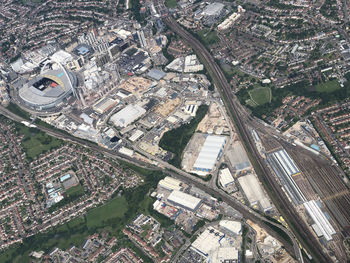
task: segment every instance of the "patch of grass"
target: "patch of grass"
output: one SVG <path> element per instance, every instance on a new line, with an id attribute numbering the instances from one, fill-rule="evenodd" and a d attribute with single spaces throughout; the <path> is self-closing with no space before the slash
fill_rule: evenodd
<path id="1" fill-rule="evenodd" d="M 65 192 L 66 196 L 75 196 L 79 195 L 80 196 L 84 194 L 84 190 L 83 186 L 79 183 L 79 184 L 70 188 L 66 191 Z"/>
<path id="2" fill-rule="evenodd" d="M 208 105 L 201 105 L 198 109 L 195 117 L 188 124 L 184 124 L 177 128 L 169 131 L 164 134 L 159 143 L 159 146 L 164 149 L 175 154 L 174 158 L 168 162 L 178 167 L 182 166 L 181 165 L 181 159 L 182 153 L 186 146 L 190 140 L 196 129 L 201 120 L 203 119 L 206 114 L 208 110 Z"/>
<path id="3" fill-rule="evenodd" d="M 11 102 L 7 107 L 7 109 L 20 117 L 21 117 L 27 120 L 30 120 L 30 114 L 27 112 L 23 110 L 18 106 L 15 104 Z"/>
<path id="4" fill-rule="evenodd" d="M 317 92 L 324 93 L 331 93 L 341 88 L 341 87 L 337 80 L 335 78 L 334 80 L 326 81 L 328 82 L 318 84 L 315 88 Z"/>
<path id="5" fill-rule="evenodd" d="M 218 43 L 220 41 L 219 37 L 218 37 L 216 32 L 208 29 L 203 29 L 198 32 L 197 33 L 197 34 L 202 42 L 206 45 L 212 45 Z"/>
<path id="6" fill-rule="evenodd" d="M 259 106 L 251 99 L 247 99 L 245 102 L 246 104 L 252 107 L 254 107 Z"/>
<path id="7" fill-rule="evenodd" d="M 165 6 L 169 8 L 175 8 L 177 5 L 177 1 L 175 0 L 165 0 Z"/>
<path id="8" fill-rule="evenodd" d="M 39 155 L 56 148 L 60 147 L 65 143 L 61 140 L 53 137 L 35 128 L 30 128 L 24 125 L 19 123 L 15 123 L 16 129 L 19 134 L 24 135 L 21 144 L 26 154 L 26 158 L 30 161 L 34 160 Z"/>
<path id="9" fill-rule="evenodd" d="M 266 103 L 270 103 L 271 101 L 271 89 L 267 87 L 260 87 L 256 88 L 252 89 L 254 90 L 249 91 L 250 99 L 258 105 L 262 105 Z"/>
<path id="10" fill-rule="evenodd" d="M 112 200 L 106 204 L 100 207 L 94 209 L 90 211 L 87 215 L 87 226 L 89 229 L 94 228 L 102 227 L 109 224 L 110 221 L 112 221 L 117 218 L 123 218 L 124 215 L 128 208 L 128 205 L 125 198 L 121 197 L 122 198 L 116 198 Z"/>

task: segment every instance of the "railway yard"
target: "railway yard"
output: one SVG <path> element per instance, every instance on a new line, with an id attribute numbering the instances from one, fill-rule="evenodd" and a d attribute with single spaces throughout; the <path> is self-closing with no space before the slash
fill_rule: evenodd
<path id="1" fill-rule="evenodd" d="M 37 258 L 25 239 L 37 237 L 65 224 L 72 238 L 74 224 L 84 217 L 84 224 L 91 224 L 88 208 L 108 210 L 110 200 L 128 203 L 125 212 L 115 218 L 99 215 L 102 221 L 97 229 L 85 229 L 98 252 L 90 251 L 89 262 L 116 262 L 113 257 L 120 257 L 129 248 L 129 262 L 350 262 L 350 28 L 344 33 L 341 27 L 350 23 L 324 21 L 319 23 L 310 14 L 318 14 L 320 7 L 312 1 L 258 1 L 205 2 L 172 0 L 110 2 L 117 5 L 116 13 L 103 10 L 114 18 L 101 25 L 92 24 L 78 38 L 47 46 L 51 51 L 45 49 L 31 50 L 11 64 L 6 62 L 6 81 L 0 64 L 0 146 L 4 158 L 0 160 L 0 174 L 7 176 L 2 179 L 0 200 L 0 248 L 6 253 L 0 256 L 2 262 L 27 262 L 20 259 L 23 255 L 38 263 L 54 260 L 46 255 L 63 254 L 81 243 L 73 242 L 64 247 L 35 247 L 42 255 Z M 22 89 L 33 90 L 43 98 L 42 90 L 70 86 L 69 92 L 51 104 L 25 103 L 20 98 Z M 27 69 L 25 61 L 43 50 L 44 62 Z M 64 72 L 50 77 L 44 73 L 58 68 Z M 179 245 L 170 247 L 171 235 L 179 237 Z M 34 70 L 41 69 L 32 85 Z M 57 83 L 65 75 L 69 83 Z M 19 73 L 11 82 L 10 72 Z M 82 244 L 83 250 L 89 246 L 87 241 Z M 55 232 L 53 239 L 63 239 Z M 57 257 L 57 262 L 71 261 Z M 106 261 L 111 250 L 115 254 Z M 112 237 L 105 248 L 104 241 Z M 105 213 L 119 212 L 117 208 Z M 97 235 L 102 245 L 97 245 Z"/>
<path id="2" fill-rule="evenodd" d="M 342 171 L 335 165 L 330 165 L 330 161 L 315 154 L 310 154 L 310 152 L 298 146 L 294 146 L 281 140 L 270 137 L 262 136 L 267 155 L 282 149 L 284 147 L 298 169 L 298 172 L 292 176 L 297 188 L 299 188 L 305 200 L 320 200 L 319 204 L 329 220 L 332 226 L 335 226 L 336 234 L 332 236 L 332 240 L 324 244 L 333 254 L 345 261 L 346 259 L 341 256 L 346 254 L 343 247 L 343 240 L 349 235 L 350 201 L 350 193 L 348 188 L 342 178 Z M 304 208 L 300 203 L 294 205 L 294 206 L 305 222 L 310 222 Z M 311 226 L 309 231 L 312 232 Z"/>

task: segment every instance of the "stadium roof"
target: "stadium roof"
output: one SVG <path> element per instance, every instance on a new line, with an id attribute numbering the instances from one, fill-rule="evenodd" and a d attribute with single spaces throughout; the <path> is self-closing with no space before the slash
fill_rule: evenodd
<path id="1" fill-rule="evenodd" d="M 70 94 L 73 90 L 71 83 L 75 85 L 76 81 L 75 77 L 70 73 L 66 74 L 63 70 L 50 70 L 39 76 L 32 79 L 21 87 L 19 90 L 19 97 L 26 103 L 32 106 L 37 106 L 48 105 L 54 103 L 66 95 Z M 58 84 L 47 87 L 43 91 L 33 86 L 37 82 L 45 78 L 49 79 Z"/>
<path id="2" fill-rule="evenodd" d="M 193 196 L 180 191 L 175 190 L 168 196 L 167 200 L 175 204 L 177 204 L 187 209 L 192 210 L 192 211 L 197 209 L 200 204 L 202 200 Z"/>
<path id="3" fill-rule="evenodd" d="M 203 145 L 196 161 L 193 167 L 196 169 L 212 170 L 214 167 L 218 157 L 225 143 L 226 139 L 225 137 L 212 135 L 208 135 Z"/>

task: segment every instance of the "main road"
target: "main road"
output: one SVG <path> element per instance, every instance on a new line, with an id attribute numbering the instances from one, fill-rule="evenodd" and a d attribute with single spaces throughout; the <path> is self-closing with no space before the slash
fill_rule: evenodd
<path id="1" fill-rule="evenodd" d="M 256 148 L 255 143 L 248 129 L 248 124 L 254 127 L 261 127 L 261 124 L 259 123 L 246 112 L 233 94 L 230 86 L 223 72 L 213 57 L 200 41 L 178 24 L 172 17 L 165 15 L 163 19 L 168 28 L 181 37 L 191 46 L 202 62 L 205 66 L 217 89 L 220 93 L 228 112 L 236 125 L 240 137 L 245 146 L 251 161 L 258 175 L 265 186 L 275 204 L 288 223 L 290 227 L 300 242 L 310 253 L 317 262 L 323 262 L 327 263 L 332 261 L 328 254 L 324 251 L 320 244 L 316 239 L 308 226 L 292 205 L 272 175 L 271 172 L 262 159 Z"/>
<path id="2" fill-rule="evenodd" d="M 287 251 L 296 257 L 299 262 L 303 262 L 301 251 L 294 235 L 287 229 L 283 226 L 261 215 L 219 189 L 215 185 L 214 187 L 193 176 L 145 152 L 139 149 L 136 149 L 151 160 L 157 161 L 160 165 L 158 166 L 151 165 L 120 154 L 116 152 L 97 145 L 97 144 L 84 140 L 58 130 L 37 125 L 37 128 L 50 135 L 64 140 L 73 142 L 103 154 L 108 157 L 127 162 L 149 169 L 158 170 L 162 170 L 166 169 L 166 173 L 178 178 L 185 182 L 195 186 L 211 195 L 221 199 L 244 216 L 268 231 L 268 233 L 275 237 L 283 244 Z M 26 120 L 0 105 L 0 114 L 1 114 L 15 121 L 19 122 L 26 121 Z M 288 243 L 285 239 L 280 236 L 280 232 L 284 232 L 292 242 L 292 244 Z M 275 228 L 271 228 L 272 224 Z"/>

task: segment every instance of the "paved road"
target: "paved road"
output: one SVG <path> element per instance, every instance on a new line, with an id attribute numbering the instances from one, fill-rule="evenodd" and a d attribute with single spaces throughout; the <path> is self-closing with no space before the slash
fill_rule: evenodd
<path id="1" fill-rule="evenodd" d="M 246 112 L 232 93 L 231 88 L 225 77 L 223 72 L 209 52 L 200 42 L 184 29 L 171 17 L 165 16 L 163 20 L 168 27 L 178 35 L 185 39 L 194 50 L 199 57 L 209 73 L 215 85 L 220 92 L 226 107 L 237 127 L 237 130 L 250 156 L 256 170 L 261 180 L 266 183 L 271 188 L 274 202 L 277 206 L 298 237 L 301 242 L 319 262 L 332 262 L 328 254 L 324 252 L 322 247 L 311 232 L 310 229 L 294 208 L 290 203 L 275 179 L 271 176 L 271 172 L 261 158 L 249 133 L 247 125 L 261 127 L 261 123 L 259 123 L 250 116 L 245 114 Z M 299 261 L 304 260 L 296 252 Z"/>
<path id="2" fill-rule="evenodd" d="M 111 158 L 133 163 L 144 168 L 167 170 L 169 174 L 197 187 L 211 195 L 221 199 L 238 211 L 246 218 L 251 220 L 267 230 L 270 234 L 283 243 L 288 252 L 297 255 L 300 259 L 301 252 L 293 234 L 282 226 L 262 216 L 232 197 L 228 195 L 223 191 L 218 189 L 215 184 L 215 189 L 210 188 L 209 183 L 204 181 L 189 174 L 139 149 L 134 149 L 140 152 L 151 160 L 157 161 L 161 167 L 143 163 L 143 162 L 124 156 L 118 153 L 99 146 L 95 144 L 61 132 L 58 130 L 52 130 L 38 125 L 37 128 L 53 136 L 76 143 L 89 148 L 97 152 L 102 153 Z M 293 246 L 285 242 L 285 240 L 281 238 L 279 233 L 277 233 L 275 229 L 269 228 L 264 224 L 268 222 L 287 234 L 294 243 Z M 13 120 L 20 122 L 25 120 L 0 105 L 0 113 Z"/>

